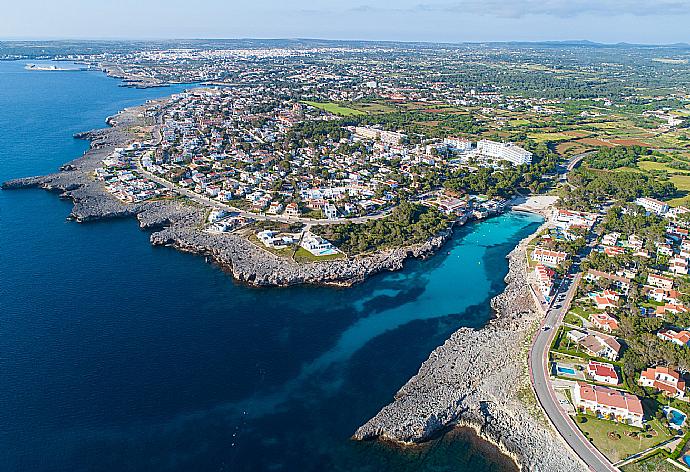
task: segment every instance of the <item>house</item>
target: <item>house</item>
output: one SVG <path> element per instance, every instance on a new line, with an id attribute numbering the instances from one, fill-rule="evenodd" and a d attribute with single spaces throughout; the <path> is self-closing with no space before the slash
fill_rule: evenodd
<path id="1" fill-rule="evenodd" d="M 595 295 L 592 297 L 597 309 L 602 310 L 609 308 L 617 308 L 616 300 L 605 296 L 599 295 Z"/>
<path id="2" fill-rule="evenodd" d="M 553 277 L 555 273 L 554 270 L 549 268 L 542 264 L 538 264 L 535 268 L 534 271 L 538 286 L 540 291 L 545 298 L 549 297 L 553 288 Z"/>
<path id="3" fill-rule="evenodd" d="M 669 368 L 660 366 L 655 368 L 649 368 L 642 372 L 638 384 L 644 387 L 653 388 L 664 393 L 666 396 L 677 398 L 684 398 L 685 392 L 685 382 L 677 371 Z"/>
<path id="4" fill-rule="evenodd" d="M 641 206 L 649 213 L 653 213 L 659 215 L 663 215 L 669 211 L 669 205 L 656 199 L 647 197 L 640 197 L 635 200 L 636 204 Z"/>
<path id="5" fill-rule="evenodd" d="M 672 258 L 669 262 L 668 267 L 669 265 L 669 270 L 675 274 L 680 274 L 687 275 L 689 271 L 688 268 L 688 262 L 686 258 L 677 256 Z"/>
<path id="6" fill-rule="evenodd" d="M 687 307 L 682 304 L 665 303 L 665 305 L 656 307 L 655 314 L 658 317 L 664 317 L 668 313 L 677 314 L 682 313 L 686 313 L 689 311 Z"/>
<path id="7" fill-rule="evenodd" d="M 592 313 L 589 318 L 592 325 L 598 329 L 602 330 L 606 332 L 610 332 L 618 329 L 619 325 L 618 320 L 611 316 L 606 313 Z"/>
<path id="8" fill-rule="evenodd" d="M 606 383 L 613 385 L 617 385 L 619 382 L 619 378 L 613 365 L 611 364 L 590 360 L 587 367 L 587 373 L 595 382 Z"/>
<path id="9" fill-rule="evenodd" d="M 337 207 L 332 204 L 328 203 L 323 206 L 323 210 L 324 216 L 328 219 L 335 219 L 339 216 L 338 215 Z"/>
<path id="10" fill-rule="evenodd" d="M 584 351 L 591 356 L 605 358 L 614 361 L 618 358 L 621 347 L 620 343 L 613 337 L 602 333 L 594 332 L 583 333 L 577 330 L 572 330 L 567 333 L 567 337 L 583 348 Z"/>
<path id="11" fill-rule="evenodd" d="M 638 427 L 643 427 L 644 421 L 644 413 L 640 399 L 636 396 L 628 393 L 607 387 L 592 385 L 580 382 L 575 386 L 572 397 L 574 405 L 578 410 L 592 413 L 598 417 Z"/>
<path id="12" fill-rule="evenodd" d="M 679 304 L 680 302 L 681 293 L 676 290 L 666 290 L 661 288 L 655 287 L 645 287 L 646 294 L 648 298 L 660 303 L 663 302 L 668 302 L 672 304 Z"/>
<path id="13" fill-rule="evenodd" d="M 296 203 L 292 202 L 292 203 L 287 204 L 285 208 L 284 215 L 288 217 L 299 217 L 300 215 L 300 211 L 298 206 Z"/>
<path id="14" fill-rule="evenodd" d="M 671 278 L 655 274 L 649 274 L 647 279 L 647 283 L 651 286 L 661 288 L 667 290 L 671 290 L 673 287 L 673 279 Z"/>
<path id="15" fill-rule="evenodd" d="M 338 250 L 328 241 L 310 232 L 304 232 L 300 246 L 316 256 L 321 256 L 337 254 Z"/>
<path id="16" fill-rule="evenodd" d="M 628 278 L 592 269 L 589 269 L 585 277 L 586 280 L 593 281 L 597 282 L 603 279 L 609 281 L 611 285 L 615 287 L 624 294 L 627 294 L 630 288 L 631 284 L 631 280 Z"/>
<path id="17" fill-rule="evenodd" d="M 565 261 L 568 255 L 564 252 L 554 251 L 539 247 L 538 247 L 533 250 L 531 257 L 534 261 L 538 262 L 547 266 L 554 267 Z"/>
<path id="18" fill-rule="evenodd" d="M 607 246 L 616 246 L 619 238 L 620 238 L 621 234 L 617 232 L 612 232 L 614 233 L 609 233 L 605 235 L 602 239 L 602 245 Z"/>
<path id="19" fill-rule="evenodd" d="M 687 347 L 690 343 L 690 332 L 684 330 L 677 332 L 671 329 L 662 329 L 657 333 L 657 337 L 663 340 L 672 342 L 678 345 L 683 347 Z"/>

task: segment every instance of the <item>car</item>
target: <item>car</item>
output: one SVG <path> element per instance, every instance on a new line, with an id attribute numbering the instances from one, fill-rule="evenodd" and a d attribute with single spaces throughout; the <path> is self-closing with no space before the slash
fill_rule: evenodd
<path id="1" fill-rule="evenodd" d="M 542 327 L 542 331 L 548 331 L 550 328 L 550 326 L 546 325 Z"/>

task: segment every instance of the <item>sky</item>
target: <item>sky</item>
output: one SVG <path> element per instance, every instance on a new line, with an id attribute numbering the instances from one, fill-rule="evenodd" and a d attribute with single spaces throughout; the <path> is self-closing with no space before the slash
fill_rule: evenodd
<path id="1" fill-rule="evenodd" d="M 628 42 L 652 44 L 690 42 L 690 0 L 347 0 L 20 0 L 0 0 L 0 39 L 133 38 L 312 38 L 447 42 L 497 41 L 586 40 L 611 43 Z"/>

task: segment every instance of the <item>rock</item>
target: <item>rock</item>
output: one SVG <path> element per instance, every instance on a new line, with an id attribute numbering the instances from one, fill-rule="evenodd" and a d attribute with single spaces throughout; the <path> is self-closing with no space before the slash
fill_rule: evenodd
<path id="1" fill-rule="evenodd" d="M 374 417 L 355 432 L 353 439 L 383 438 L 405 443 L 413 443 L 427 441 L 440 431 L 453 426 L 469 426 L 475 428 L 481 436 L 499 446 L 504 452 L 513 457 L 523 470 L 551 472 L 570 472 L 587 470 L 545 418 L 538 417 L 541 412 L 535 404 L 531 409 L 519 397 L 520 390 L 533 396 L 527 372 L 527 347 L 540 316 L 536 312 L 526 279 L 525 239 L 509 256 L 509 268 L 506 290 L 491 301 L 497 316 L 481 329 L 463 328 L 457 331 L 423 363 L 418 373 L 397 392 L 392 403 L 386 406 Z"/>

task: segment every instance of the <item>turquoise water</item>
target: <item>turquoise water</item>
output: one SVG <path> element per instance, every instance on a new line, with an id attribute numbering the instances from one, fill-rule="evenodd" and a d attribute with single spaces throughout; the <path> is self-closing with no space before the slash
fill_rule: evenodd
<path id="1" fill-rule="evenodd" d="M 558 366 L 557 368 L 558 372 L 559 373 L 563 374 L 574 375 L 575 374 L 575 370 L 571 368 Z"/>
<path id="2" fill-rule="evenodd" d="M 149 245 L 147 236 L 132 219 L 82 224 L 65 221 L 72 205 L 42 190 L 0 191 L 0 254 L 2 270 L 0 289 L 0 463 L 5 471 L 252 471 L 256 470 L 489 471 L 511 470 L 511 463 L 467 432 L 453 432 L 424 447 L 401 450 L 372 442 L 360 443 L 348 440 L 356 428 L 386 404 L 432 350 L 460 326 L 482 326 L 489 316 L 488 299 L 502 290 L 507 266 L 505 256 L 518 240 L 535 230 L 540 220 L 525 214 L 509 214 L 461 229 L 443 252 L 429 261 L 411 261 L 402 272 L 382 274 L 352 289 L 301 287 L 285 289 L 252 289 L 234 284 L 226 274 L 197 257 Z M 49 172 L 85 151 L 87 144 L 71 138 L 73 133 L 103 125 L 105 117 L 124 107 L 174 92 L 177 88 L 140 90 L 126 89 L 97 72 L 26 72 L 20 62 L 0 62 L 0 180 Z"/>

